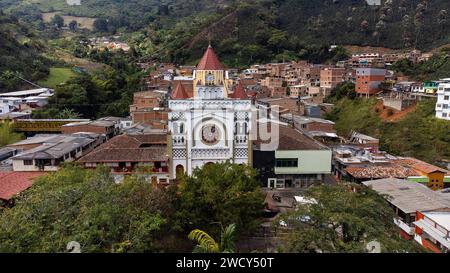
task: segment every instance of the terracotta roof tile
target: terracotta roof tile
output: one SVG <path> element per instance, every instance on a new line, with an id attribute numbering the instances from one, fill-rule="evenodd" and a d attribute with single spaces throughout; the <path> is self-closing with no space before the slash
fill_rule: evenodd
<path id="1" fill-rule="evenodd" d="M 219 60 L 219 59 L 211 46 L 210 45 L 204 54 L 197 67 L 197 70 L 224 70 L 224 67 Z"/>
<path id="2" fill-rule="evenodd" d="M 244 90 L 244 88 L 240 82 L 239 82 L 234 91 L 232 95 L 231 94 L 231 98 L 239 99 L 244 100 L 244 99 L 248 99 L 248 97 Z"/>
<path id="3" fill-rule="evenodd" d="M 390 165 L 376 166 L 353 167 L 349 167 L 345 169 L 347 173 L 357 179 L 370 179 L 395 178 L 400 178 L 404 179 L 411 176 L 416 176 L 420 174 L 416 171 L 410 168 L 399 166 L 395 164 L 388 164 Z"/>
<path id="4" fill-rule="evenodd" d="M 118 162 L 139 162 L 162 161 L 168 161 L 167 142 L 167 135 L 163 134 L 149 134 L 147 135 L 123 135 L 117 136 L 97 148 L 93 151 L 81 158 L 80 158 L 79 162 L 84 163 L 95 163 Z"/>
<path id="5" fill-rule="evenodd" d="M 45 174 L 44 172 L 0 172 L 0 199 L 6 200 L 10 200 L 13 196 L 22 192 L 32 186 L 34 179 L 41 176 Z"/>
<path id="6" fill-rule="evenodd" d="M 431 173 L 436 172 L 447 173 L 448 171 L 439 167 L 433 165 L 414 158 L 407 157 L 396 161 L 398 162 L 396 163 L 408 166 L 420 172 L 428 174 Z"/>
<path id="7" fill-rule="evenodd" d="M 172 99 L 188 99 L 189 97 L 189 96 L 186 91 L 183 84 L 179 82 L 175 89 L 173 93 L 172 94 Z"/>

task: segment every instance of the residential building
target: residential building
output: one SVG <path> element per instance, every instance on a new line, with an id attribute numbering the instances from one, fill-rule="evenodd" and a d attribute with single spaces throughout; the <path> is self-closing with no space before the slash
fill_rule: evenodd
<path id="1" fill-rule="evenodd" d="M 395 212 L 396 216 L 394 219 L 394 223 L 400 228 L 400 235 L 406 239 L 411 239 L 419 235 L 424 235 L 423 232 L 429 230 L 421 223 L 417 223 L 424 219 L 418 212 L 446 209 L 450 209 L 450 201 L 438 193 L 429 189 L 425 186 L 418 183 L 412 182 L 405 180 L 392 178 L 383 179 L 363 182 L 363 184 L 371 188 L 385 197 Z M 417 230 L 418 226 L 421 230 Z"/>
<path id="2" fill-rule="evenodd" d="M 439 85 L 439 82 L 435 81 L 426 81 L 428 82 L 424 82 L 423 85 L 424 92 L 427 94 L 433 94 L 433 95 L 437 93 Z"/>
<path id="3" fill-rule="evenodd" d="M 150 182 L 164 184 L 169 183 L 170 176 L 168 139 L 171 136 L 164 132 L 159 133 L 129 135 L 127 134 L 116 136 L 109 141 L 101 145 L 86 155 L 80 158 L 78 162 L 86 168 L 95 168 L 101 165 L 110 167 L 113 174 L 118 178 L 123 179 L 124 175 L 139 173 L 145 175 Z"/>
<path id="4" fill-rule="evenodd" d="M 334 147 L 333 152 L 333 172 L 337 179 L 342 180 L 350 181 L 358 183 L 378 179 L 391 178 L 406 179 L 413 182 L 418 182 L 428 187 L 433 190 L 440 190 L 447 187 L 446 183 L 449 179 L 447 170 L 438 167 L 419 160 L 414 158 L 406 157 L 396 157 L 381 151 L 346 144 Z"/>
<path id="5" fill-rule="evenodd" d="M 35 147 L 25 150 L 12 158 L 13 171 L 57 171 L 63 162 L 72 162 L 91 151 L 102 142 L 101 137 L 98 135 L 93 133 L 89 134 L 77 133 L 79 134 L 65 135 L 55 135 L 52 137 L 45 138 L 39 137 L 39 143 L 34 143 Z M 27 140 L 25 141 L 31 141 L 33 138 Z"/>
<path id="6" fill-rule="evenodd" d="M 334 68 L 325 68 L 321 69 L 320 74 L 320 87 L 323 88 L 333 89 L 334 88 L 339 84 L 343 82 L 345 73 L 345 69 L 343 68 L 336 68 L 332 67 Z"/>
<path id="7" fill-rule="evenodd" d="M 266 123 L 269 132 L 272 130 L 276 130 L 280 133 L 272 135 L 273 138 L 267 141 L 275 145 L 268 144 L 266 140 L 259 138 L 254 142 L 253 153 L 253 167 L 257 169 L 260 174 L 259 178 L 263 187 L 274 188 L 304 188 L 314 184 L 319 184 L 323 182 L 326 175 L 331 174 L 331 150 L 324 145 L 316 141 L 300 131 L 290 127 L 287 124 L 279 122 Z M 258 126 L 265 126 L 261 121 Z"/>
<path id="8" fill-rule="evenodd" d="M 266 77 L 265 79 L 261 80 L 261 86 L 265 86 L 271 88 L 278 87 L 282 87 L 283 85 L 283 78 L 279 77 Z"/>
<path id="9" fill-rule="evenodd" d="M 356 68 L 356 83 L 355 90 L 358 95 L 363 96 L 371 96 L 377 94 L 380 90 L 380 84 L 385 81 L 386 77 L 386 69 L 366 68 Z"/>
<path id="10" fill-rule="evenodd" d="M 300 130 L 306 132 L 310 132 L 319 131 L 324 132 L 335 133 L 336 131 L 334 127 L 335 123 L 331 121 L 319 118 L 308 117 L 290 114 L 283 114 L 280 118 L 281 121 L 292 125 L 295 129 Z"/>
<path id="11" fill-rule="evenodd" d="M 428 250 L 437 253 L 450 253 L 450 207 L 445 209 L 440 209 L 425 211 L 416 211 L 416 220 L 414 223 L 415 229 L 414 240 Z"/>
<path id="12" fill-rule="evenodd" d="M 10 207 L 14 205 L 13 198 L 21 193 L 31 187 L 35 179 L 45 174 L 44 172 L 25 172 L 10 171 L 6 172 L 0 172 L 0 207 Z"/>
<path id="13" fill-rule="evenodd" d="M 82 122 L 69 123 L 61 126 L 61 131 L 63 134 L 86 133 L 93 133 L 105 136 L 107 140 L 117 135 L 120 131 L 120 121 L 119 123 L 111 121 L 103 120 L 96 120 L 92 121 Z"/>
<path id="14" fill-rule="evenodd" d="M 286 96 L 287 94 L 287 87 L 269 87 L 270 92 L 270 96 L 274 98 L 281 98 Z"/>
<path id="15" fill-rule="evenodd" d="M 439 85 L 437 93 L 438 99 L 437 97 L 436 110 L 436 117 L 440 119 L 450 120 L 450 83 L 443 83 Z"/>
<path id="16" fill-rule="evenodd" d="M 138 92 L 134 94 L 133 103 L 130 107 L 130 113 L 133 124 L 140 123 L 149 125 L 155 128 L 163 129 L 167 128 L 168 110 L 164 106 L 165 97 L 167 96 L 167 92 L 159 91 L 146 91 L 142 92 Z"/>
<path id="17" fill-rule="evenodd" d="M 373 151 L 378 151 L 379 147 L 379 139 L 373 137 L 368 135 L 363 134 L 358 132 L 352 131 L 350 136 L 349 139 L 349 143 L 357 146 L 363 148 L 368 148 L 372 150 Z"/>
<path id="18" fill-rule="evenodd" d="M 294 85 L 289 87 L 290 95 L 290 97 L 294 98 L 303 97 L 301 96 L 306 96 L 308 91 L 308 87 L 306 85 L 302 84 L 303 85 Z"/>

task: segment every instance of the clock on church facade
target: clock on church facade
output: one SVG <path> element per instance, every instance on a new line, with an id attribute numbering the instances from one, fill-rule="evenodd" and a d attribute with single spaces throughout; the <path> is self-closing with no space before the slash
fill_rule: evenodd
<path id="1" fill-rule="evenodd" d="M 220 132 L 218 128 L 214 125 L 208 124 L 209 125 L 204 125 L 202 129 L 202 133 L 201 137 L 204 143 L 208 145 L 214 145 L 218 143 L 220 139 Z"/>
<path id="2" fill-rule="evenodd" d="M 229 160 L 237 164 L 251 164 L 250 150 L 251 146 L 250 136 L 251 132 L 251 103 L 245 94 L 244 88 L 240 85 L 229 91 L 230 80 L 228 74 L 210 45 L 205 53 L 194 72 L 193 87 L 193 95 L 189 97 L 182 84 L 176 85 L 169 101 L 169 128 L 173 142 L 169 151 L 171 159 L 171 175 L 174 179 L 176 174 L 183 172 L 191 176 L 194 169 L 212 163 L 220 163 Z"/>

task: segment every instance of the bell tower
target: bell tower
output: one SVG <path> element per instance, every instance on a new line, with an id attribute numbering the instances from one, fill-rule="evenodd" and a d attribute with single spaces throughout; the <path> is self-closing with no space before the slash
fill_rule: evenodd
<path id="1" fill-rule="evenodd" d="M 194 97 L 201 99 L 223 99 L 228 97 L 228 73 L 223 66 L 219 60 L 211 45 L 210 44 L 199 63 L 195 72 L 194 73 Z"/>

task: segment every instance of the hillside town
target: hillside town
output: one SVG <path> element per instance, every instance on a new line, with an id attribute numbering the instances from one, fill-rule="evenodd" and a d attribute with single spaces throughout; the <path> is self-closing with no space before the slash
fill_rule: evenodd
<path id="1" fill-rule="evenodd" d="M 133 103 L 129 107 L 129 118 L 106 116 L 93 120 L 77 118 L 53 119 L 38 119 L 30 117 L 32 112 L 45 106 L 54 94 L 53 89 L 43 88 L 10 92 L 0 94 L 0 120 L 27 137 L 0 149 L 0 198 L 2 207 L 14 207 L 14 197 L 30 189 L 37 178 L 60 169 L 69 162 L 90 170 L 104 165 L 108 168 L 117 183 L 136 173 L 142 174 L 152 187 L 163 188 L 179 183 L 183 176 L 191 176 L 197 168 L 228 161 L 234 164 L 247 165 L 257 170 L 257 179 L 265 196 L 265 208 L 272 216 L 264 219 L 263 226 L 275 221 L 278 213 L 295 210 L 296 206 L 304 203 L 303 192 L 315 185 L 335 185 L 345 181 L 373 188 L 379 194 L 394 197 L 387 200 L 396 213 L 395 223 L 402 238 L 415 241 L 430 252 L 450 252 L 450 164 L 448 160 L 431 164 L 421 159 L 388 153 L 381 149 L 379 138 L 354 131 L 347 135 L 338 135 L 334 122 L 324 118 L 335 106 L 327 100 L 336 88 L 346 82 L 354 83 L 356 96 L 363 98 L 376 98 L 384 108 L 396 114 L 415 106 L 418 101 L 436 99 L 436 118 L 450 121 L 450 77 L 419 83 L 397 75 L 390 68 L 393 63 L 405 58 L 413 62 L 420 62 L 432 56 L 416 50 L 401 54 L 360 53 L 334 65 L 309 63 L 305 61 L 253 65 L 243 70 L 225 68 L 210 44 L 197 66 L 185 66 L 168 63 L 138 63 L 143 70 L 153 66 L 144 79 L 145 89 L 134 93 Z"/>

